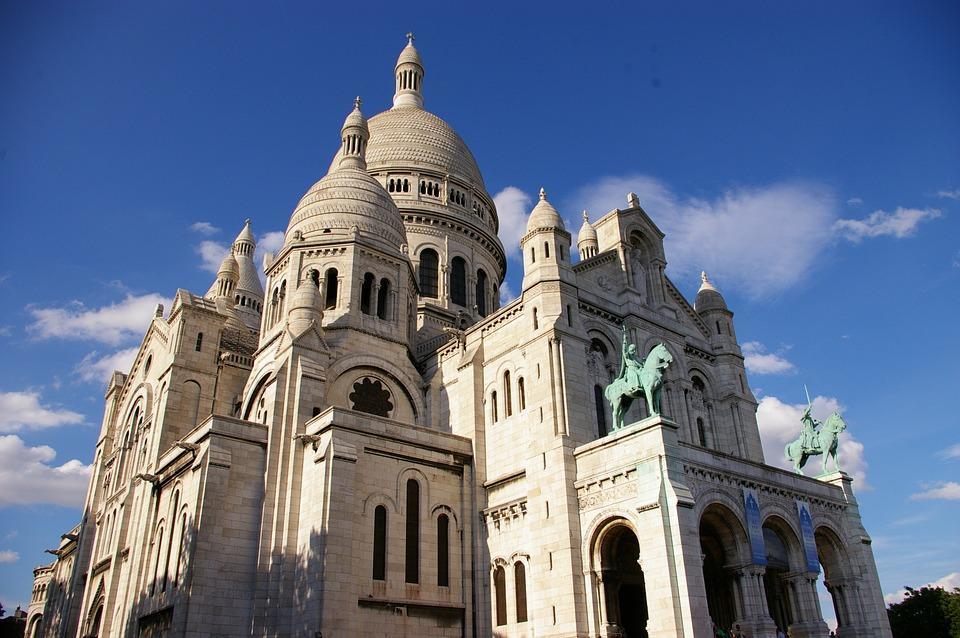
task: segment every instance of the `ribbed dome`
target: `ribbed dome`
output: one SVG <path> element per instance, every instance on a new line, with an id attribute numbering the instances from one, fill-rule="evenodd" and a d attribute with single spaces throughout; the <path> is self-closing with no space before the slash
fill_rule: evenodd
<path id="1" fill-rule="evenodd" d="M 527 225 L 527 231 L 528 233 L 540 228 L 557 228 L 565 230 L 564 222 L 555 208 L 547 201 L 545 189 L 541 188 L 539 196 L 539 201 L 530 214 Z"/>
<path id="2" fill-rule="evenodd" d="M 306 239 L 316 239 L 339 235 L 348 237 L 354 225 L 366 236 L 377 238 L 394 250 L 407 243 L 406 233 L 399 211 L 389 195 L 375 179 L 359 168 L 341 168 L 334 170 L 313 185 L 302 198 L 293 212 L 286 233 L 285 241 L 290 242 L 295 231 L 300 231 Z"/>
<path id="3" fill-rule="evenodd" d="M 589 217 L 587 211 L 583 211 L 582 215 L 583 219 L 583 223 L 578 233 L 578 246 L 586 242 L 590 242 L 596 244 L 598 240 L 597 232 L 589 220 Z"/>
<path id="4" fill-rule="evenodd" d="M 720 293 L 709 279 L 706 272 L 701 272 L 701 285 L 697 294 L 694 305 L 695 309 L 698 313 L 710 310 L 726 310 L 728 309 L 724 299 Z"/>
<path id="5" fill-rule="evenodd" d="M 407 63 L 415 64 L 424 67 L 420 56 L 411 39 L 401 53 L 398 58 L 396 65 L 397 67 Z"/>
<path id="6" fill-rule="evenodd" d="M 473 185 L 484 188 L 483 179 L 474 157 L 465 143 L 449 124 L 432 113 L 415 107 L 401 107 L 388 110 L 368 119 L 370 137 L 366 151 L 366 161 L 368 170 L 373 173 L 395 169 L 422 169 L 459 178 Z M 337 166 L 340 156 L 339 151 L 331 164 L 331 168 Z"/>

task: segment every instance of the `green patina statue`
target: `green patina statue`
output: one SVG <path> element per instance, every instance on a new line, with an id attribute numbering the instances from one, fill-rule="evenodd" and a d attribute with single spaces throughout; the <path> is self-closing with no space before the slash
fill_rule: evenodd
<path id="1" fill-rule="evenodd" d="M 660 415 L 663 372 L 674 359 L 662 342 L 656 345 L 642 363 L 636 358 L 636 346 L 627 342 L 626 329 L 622 327 L 623 338 L 621 366 L 618 376 L 605 389 L 604 394 L 612 408 L 613 432 L 624 427 L 624 416 L 635 399 L 641 398 L 645 400 L 651 415 Z"/>
<path id="2" fill-rule="evenodd" d="M 802 469 L 810 456 L 823 455 L 822 464 L 822 473 L 827 474 L 827 461 L 832 456 L 836 472 L 840 470 L 838 455 L 839 434 L 846 429 L 846 423 L 838 411 L 831 414 L 823 424 L 811 416 L 811 406 L 808 398 L 808 405 L 801 418 L 802 428 L 800 437 L 786 445 L 784 449 L 785 456 L 794 466 L 797 473 L 803 474 Z"/>

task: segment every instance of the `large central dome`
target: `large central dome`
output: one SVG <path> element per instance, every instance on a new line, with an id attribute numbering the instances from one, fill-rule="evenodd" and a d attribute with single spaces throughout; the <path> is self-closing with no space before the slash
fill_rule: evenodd
<path id="1" fill-rule="evenodd" d="M 366 155 L 368 170 L 374 173 L 400 166 L 423 169 L 460 178 L 469 182 L 473 186 L 484 188 L 483 179 L 473 155 L 465 143 L 449 124 L 432 113 L 417 107 L 396 107 L 368 119 L 370 139 Z"/>

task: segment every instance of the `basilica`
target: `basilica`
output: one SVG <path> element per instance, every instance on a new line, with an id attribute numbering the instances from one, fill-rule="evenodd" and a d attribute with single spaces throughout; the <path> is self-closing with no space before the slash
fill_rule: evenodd
<path id="1" fill-rule="evenodd" d="M 340 129 L 340 145 L 327 173 L 308 189 L 290 215 L 282 248 L 255 264 L 255 236 L 247 219 L 207 292 L 177 291 L 168 308 L 158 306 L 130 370 L 112 374 L 82 518 L 57 543 L 52 564 L 37 567 L 26 635 L 68 638 L 117 636 L 320 637 L 714 637 L 714 625 L 755 637 L 827 638 L 828 632 L 816 590 L 819 579 L 830 592 L 841 638 L 891 636 L 869 536 L 863 527 L 850 477 L 839 471 L 815 479 L 766 465 L 733 313 L 706 273 L 691 303 L 665 274 L 664 236 L 635 193 L 624 194 L 623 207 L 584 220 L 575 237 L 542 189 L 520 242 L 524 277 L 519 297 L 503 305 L 497 292 L 508 267 L 495 205 L 469 147 L 445 121 L 424 108 L 425 66 L 411 38 L 395 63 L 393 108 L 367 119 L 358 100 Z M 637 401 L 616 421 L 603 391 L 619 373 L 628 342 L 641 359 L 659 345 L 668 353 L 658 412 Z"/>

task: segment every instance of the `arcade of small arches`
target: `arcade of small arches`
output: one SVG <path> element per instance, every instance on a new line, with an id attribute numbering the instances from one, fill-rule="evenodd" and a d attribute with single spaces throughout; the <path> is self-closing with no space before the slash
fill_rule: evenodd
<path id="1" fill-rule="evenodd" d="M 467 308 L 473 300 L 478 316 L 485 317 L 496 308 L 496 289 L 486 271 L 481 267 L 477 268 L 474 276 L 468 277 L 469 268 L 465 258 L 458 255 L 451 259 L 449 266 L 445 266 L 443 270 L 449 272 L 449 277 L 442 277 L 438 251 L 432 248 L 424 248 L 419 251 L 417 269 L 421 297 L 436 299 L 447 295 L 452 303 Z M 472 294 L 468 294 L 472 286 Z"/>
<path id="2" fill-rule="evenodd" d="M 408 194 L 414 198 L 426 201 L 435 200 L 437 203 L 456 206 L 468 211 L 496 231 L 495 217 L 490 214 L 491 207 L 479 193 L 473 191 L 470 187 L 457 185 L 450 180 L 415 174 L 401 175 L 392 174 L 381 178 L 388 193 L 395 194 Z M 446 200 L 442 199 L 445 192 Z"/>
<path id="3" fill-rule="evenodd" d="M 492 608 L 492 615 L 495 627 L 524 623 L 529 620 L 527 600 L 527 573 L 530 556 L 515 554 L 510 560 L 498 557 L 491 562 Z"/>
<path id="4" fill-rule="evenodd" d="M 817 572 L 808 571 L 798 530 L 778 510 L 768 511 L 761 521 L 767 565 L 754 564 L 742 512 L 736 513 L 724 502 L 713 501 L 701 510 L 699 533 L 703 577 L 710 620 L 718 627 L 729 628 L 738 624 L 746 631 L 773 631 L 778 628 L 786 633 L 792 627 L 822 625 L 823 619 L 816 590 Z M 634 521 L 625 514 L 611 516 L 598 525 L 585 552 L 588 557 L 592 612 L 597 631 L 606 630 L 602 635 L 649 636 L 659 625 L 655 609 L 648 604 L 641 546 Z M 839 628 L 863 625 L 860 579 L 854 572 L 845 544 L 829 524 L 821 522 L 815 529 L 816 549 L 824 574 L 824 584 L 832 597 Z"/>
<path id="5" fill-rule="evenodd" d="M 521 413 L 527 409 L 525 381 L 523 376 L 517 376 L 514 384 L 511 380 L 511 374 L 510 370 L 505 370 L 501 375 L 499 384 L 495 384 L 496 388 L 489 391 L 489 422 L 494 425 L 502 419 L 507 419 L 513 416 L 514 412 Z M 514 399 L 514 386 L 516 390 L 516 403 Z M 501 405 L 503 410 L 501 415 Z"/>

